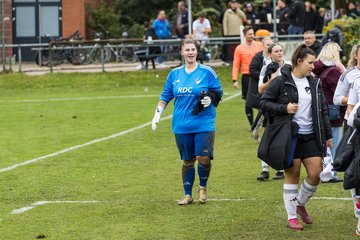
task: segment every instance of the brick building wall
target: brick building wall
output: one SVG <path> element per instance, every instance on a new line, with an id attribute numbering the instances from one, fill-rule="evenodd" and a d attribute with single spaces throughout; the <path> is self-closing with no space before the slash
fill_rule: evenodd
<path id="1" fill-rule="evenodd" d="M 86 24 L 86 18 L 87 14 L 86 9 L 88 4 L 89 5 L 93 6 L 98 4 L 100 0 L 62 0 L 62 33 L 63 37 L 71 35 L 73 33 L 78 30 L 80 31 L 81 35 L 86 37 L 87 33 Z"/>
<path id="2" fill-rule="evenodd" d="M 4 9 L 5 15 L 3 18 L 4 19 L 4 23 L 2 21 L 1 17 L 0 18 L 0 46 L 2 43 L 2 38 L 1 40 L 2 34 L 2 23 L 5 27 L 5 44 L 12 44 L 13 42 L 13 40 L 12 35 L 13 37 L 12 30 L 12 0 L 5 0 L 4 5 L 5 5 Z M 6 57 L 10 57 L 12 54 L 12 48 L 7 48 L 6 51 Z M 0 58 L 1 60 L 3 55 L 2 51 L 2 47 L 0 47 Z M 2 2 L 0 2 L 0 16 L 1 16 L 2 13 Z"/>

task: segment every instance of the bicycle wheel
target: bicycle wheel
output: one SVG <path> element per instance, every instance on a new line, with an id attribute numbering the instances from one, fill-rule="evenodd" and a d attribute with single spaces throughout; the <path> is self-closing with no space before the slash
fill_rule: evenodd
<path id="1" fill-rule="evenodd" d="M 48 66 L 50 62 L 50 58 L 49 53 L 48 51 L 42 51 L 41 54 L 41 65 L 40 64 L 40 56 L 38 51 L 35 56 L 35 61 L 38 66 L 43 66 Z"/>
<path id="2" fill-rule="evenodd" d="M 119 56 L 122 61 L 128 63 L 134 63 L 136 60 L 134 53 L 135 49 L 132 47 L 124 47 L 122 48 L 121 48 L 119 52 L 120 54 L 120 56 Z"/>
<path id="3" fill-rule="evenodd" d="M 108 61 L 109 57 L 109 52 L 108 50 L 104 48 L 97 47 L 93 49 L 92 49 L 90 54 L 91 62 L 96 63 L 101 63 L 103 61 L 104 63 Z M 102 57 L 102 50 L 103 52 L 103 60 Z"/>
<path id="4" fill-rule="evenodd" d="M 72 64 L 75 65 L 83 65 L 89 62 L 89 53 L 87 49 L 75 49 L 72 54 L 71 61 Z"/>
<path id="5" fill-rule="evenodd" d="M 218 59 L 219 57 L 219 47 L 216 43 L 215 45 L 210 45 L 208 46 L 208 50 L 211 56 L 210 57 L 211 60 Z"/>

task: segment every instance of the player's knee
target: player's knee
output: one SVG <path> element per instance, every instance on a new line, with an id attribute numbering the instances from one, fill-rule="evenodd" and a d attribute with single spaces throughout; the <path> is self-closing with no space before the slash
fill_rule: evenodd
<path id="1" fill-rule="evenodd" d="M 211 163 L 210 158 L 209 156 L 197 156 L 196 158 L 199 163 L 203 165 L 207 165 Z"/>
<path id="2" fill-rule="evenodd" d="M 192 160 L 185 160 L 183 161 L 183 165 L 186 167 L 190 167 L 194 166 L 195 162 L 195 159 L 190 159 Z"/>

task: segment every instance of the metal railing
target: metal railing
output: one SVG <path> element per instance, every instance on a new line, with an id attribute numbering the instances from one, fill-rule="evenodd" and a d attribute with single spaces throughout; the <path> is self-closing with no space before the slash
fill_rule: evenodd
<path id="1" fill-rule="evenodd" d="M 151 55 L 151 57 L 166 56 L 170 56 L 173 54 L 179 55 L 179 49 L 182 39 L 153 40 L 133 39 L 109 39 L 111 40 L 89 41 L 52 41 L 48 43 L 22 44 L 6 44 L 4 48 L 17 48 L 18 67 L 18 71 L 22 72 L 23 57 L 22 56 L 24 48 L 29 48 L 39 55 L 40 66 L 42 66 L 42 56 L 45 50 L 49 52 L 50 63 L 55 59 L 56 54 L 60 51 L 70 51 L 83 50 L 87 54 L 91 51 L 100 51 L 100 59 L 99 63 L 101 64 L 102 71 L 105 71 L 105 65 L 107 62 L 105 58 L 106 52 L 110 50 L 113 53 L 115 53 L 115 62 L 119 62 L 122 56 L 118 53 L 123 49 L 143 49 L 151 47 L 163 47 L 174 48 L 174 52 L 159 53 Z M 302 41 L 303 37 L 302 35 L 277 35 L 279 42 L 284 46 L 285 58 L 288 59 L 293 49 Z M 235 36 L 237 37 L 215 37 L 207 39 L 206 43 L 209 48 L 213 47 L 217 47 L 217 54 L 220 55 L 221 45 L 232 44 L 239 44 L 242 38 Z M 53 72 L 54 63 L 48 65 L 50 72 Z M 323 35 L 319 35 L 316 37 L 320 37 Z M 300 40 L 293 40 L 296 38 Z"/>

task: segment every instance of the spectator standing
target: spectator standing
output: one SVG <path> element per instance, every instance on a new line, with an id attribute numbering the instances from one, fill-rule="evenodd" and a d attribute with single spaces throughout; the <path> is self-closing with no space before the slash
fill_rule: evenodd
<path id="1" fill-rule="evenodd" d="M 354 18 L 354 19 L 360 16 L 359 12 L 357 11 L 356 6 L 353 2 L 349 2 L 347 12 L 347 16 L 350 17 Z"/>
<path id="2" fill-rule="evenodd" d="M 340 60 L 340 46 L 336 43 L 330 42 L 324 45 L 318 57 L 314 63 L 314 67 L 313 73 L 321 80 L 322 84 L 322 88 L 328 104 L 333 104 L 333 98 L 337 84 L 342 73 L 346 70 Z M 340 141 L 342 136 L 342 128 L 346 107 L 341 107 L 340 112 L 340 118 L 336 120 L 330 120 L 331 125 L 331 129 L 333 137 L 333 147 L 331 151 L 332 156 L 335 157 L 335 152 Z M 340 182 L 343 180 L 337 176 L 335 170 L 332 177 L 329 182 Z"/>
<path id="3" fill-rule="evenodd" d="M 246 100 L 247 96 L 250 74 L 250 64 L 252 59 L 256 53 L 262 50 L 262 43 L 258 42 L 254 40 L 254 31 L 251 26 L 247 26 L 243 29 L 243 33 L 245 38 L 245 42 L 237 46 L 234 53 L 234 59 L 233 63 L 232 72 L 233 87 L 237 89 L 239 86 L 238 79 L 239 69 L 241 65 L 241 71 L 242 75 L 241 78 L 241 82 L 242 98 Z M 251 129 L 253 122 L 253 110 L 250 106 L 245 106 L 245 112 Z"/>
<path id="4" fill-rule="evenodd" d="M 247 20 L 247 24 L 252 26 L 254 29 L 255 25 L 255 19 L 259 19 L 258 14 L 252 3 L 248 2 L 250 3 L 246 3 L 245 8 L 245 13 Z"/>
<path id="5" fill-rule="evenodd" d="M 223 19 L 223 23 L 222 28 L 223 26 L 224 37 L 235 37 L 239 38 L 240 34 L 240 27 L 245 25 L 247 21 L 245 13 L 240 9 L 240 3 L 236 0 L 231 0 L 230 3 L 230 8 L 225 11 Z M 227 57 L 226 61 L 231 62 L 233 59 L 233 55 L 235 47 L 236 49 L 237 44 L 232 44 L 226 43 L 226 57 Z M 235 40 L 230 40 L 228 41 L 232 42 Z"/>
<path id="6" fill-rule="evenodd" d="M 288 34 L 291 35 L 303 34 L 304 32 L 305 11 L 305 3 L 301 0 L 295 0 L 290 7 L 290 10 L 288 14 L 289 24 L 288 30 Z"/>
<path id="7" fill-rule="evenodd" d="M 223 67 L 224 66 L 228 66 L 230 65 L 227 61 L 228 58 L 227 53 L 227 45 L 226 41 L 223 41 L 222 47 L 221 58 Z M 220 17 L 219 15 L 218 21 L 221 25 L 223 24 L 223 22 L 224 16 L 226 11 L 231 8 L 231 2 L 229 1 L 227 5 L 227 8 L 221 12 Z M 224 37 L 224 30 L 223 26 L 222 26 L 221 31 L 222 37 Z"/>
<path id="8" fill-rule="evenodd" d="M 285 0 L 278 0 L 277 5 L 276 13 L 278 17 L 279 21 L 278 28 L 278 34 L 281 35 L 286 35 L 289 23 L 288 25 L 288 19 L 289 9 L 286 4 Z"/>
<path id="9" fill-rule="evenodd" d="M 259 12 L 260 18 L 260 22 L 265 23 L 269 23 L 268 20 L 268 15 L 269 13 L 271 17 L 273 15 L 272 12 L 273 14 L 271 3 L 270 5 L 270 0 L 263 0 L 263 3 L 261 8 Z M 269 30 L 268 28 L 267 30 Z"/>
<path id="10" fill-rule="evenodd" d="M 164 10 L 160 10 L 158 14 L 157 18 L 154 22 L 152 26 L 153 27 L 158 38 L 159 39 L 169 39 L 171 36 L 171 28 L 169 22 L 166 18 L 166 14 Z M 159 56 L 156 61 L 160 64 L 162 64 L 164 60 L 163 56 Z M 161 51 L 163 55 L 164 52 L 164 46 L 161 46 Z"/>
<path id="11" fill-rule="evenodd" d="M 316 22 L 317 14 L 315 11 L 312 7 L 310 2 L 308 1 L 306 1 L 305 4 L 305 13 L 304 28 L 304 32 L 309 31 L 315 31 L 316 27 Z"/>
<path id="12" fill-rule="evenodd" d="M 313 50 L 317 57 L 320 52 L 322 47 L 322 44 L 317 40 L 316 39 L 315 33 L 312 31 L 306 31 L 303 35 L 305 45 L 311 49 L 312 50 Z"/>
<path id="13" fill-rule="evenodd" d="M 324 24 L 324 18 L 326 10 L 325 8 L 319 8 L 319 10 L 317 15 L 316 24 L 316 28 L 315 33 L 320 34 L 322 33 Z"/>
<path id="14" fill-rule="evenodd" d="M 178 10 L 175 16 L 174 25 L 173 27 L 174 33 L 178 38 L 185 38 L 185 36 L 189 34 L 188 29 L 188 11 L 186 8 L 185 2 L 183 1 L 179 1 L 178 4 Z"/>
<path id="15" fill-rule="evenodd" d="M 240 9 L 240 3 L 236 0 L 231 0 L 230 3 L 230 9 L 227 9 L 225 13 L 224 12 L 223 25 L 224 36 L 239 36 L 240 34 L 240 26 L 244 26 L 244 25 L 247 21 L 245 13 Z"/>

